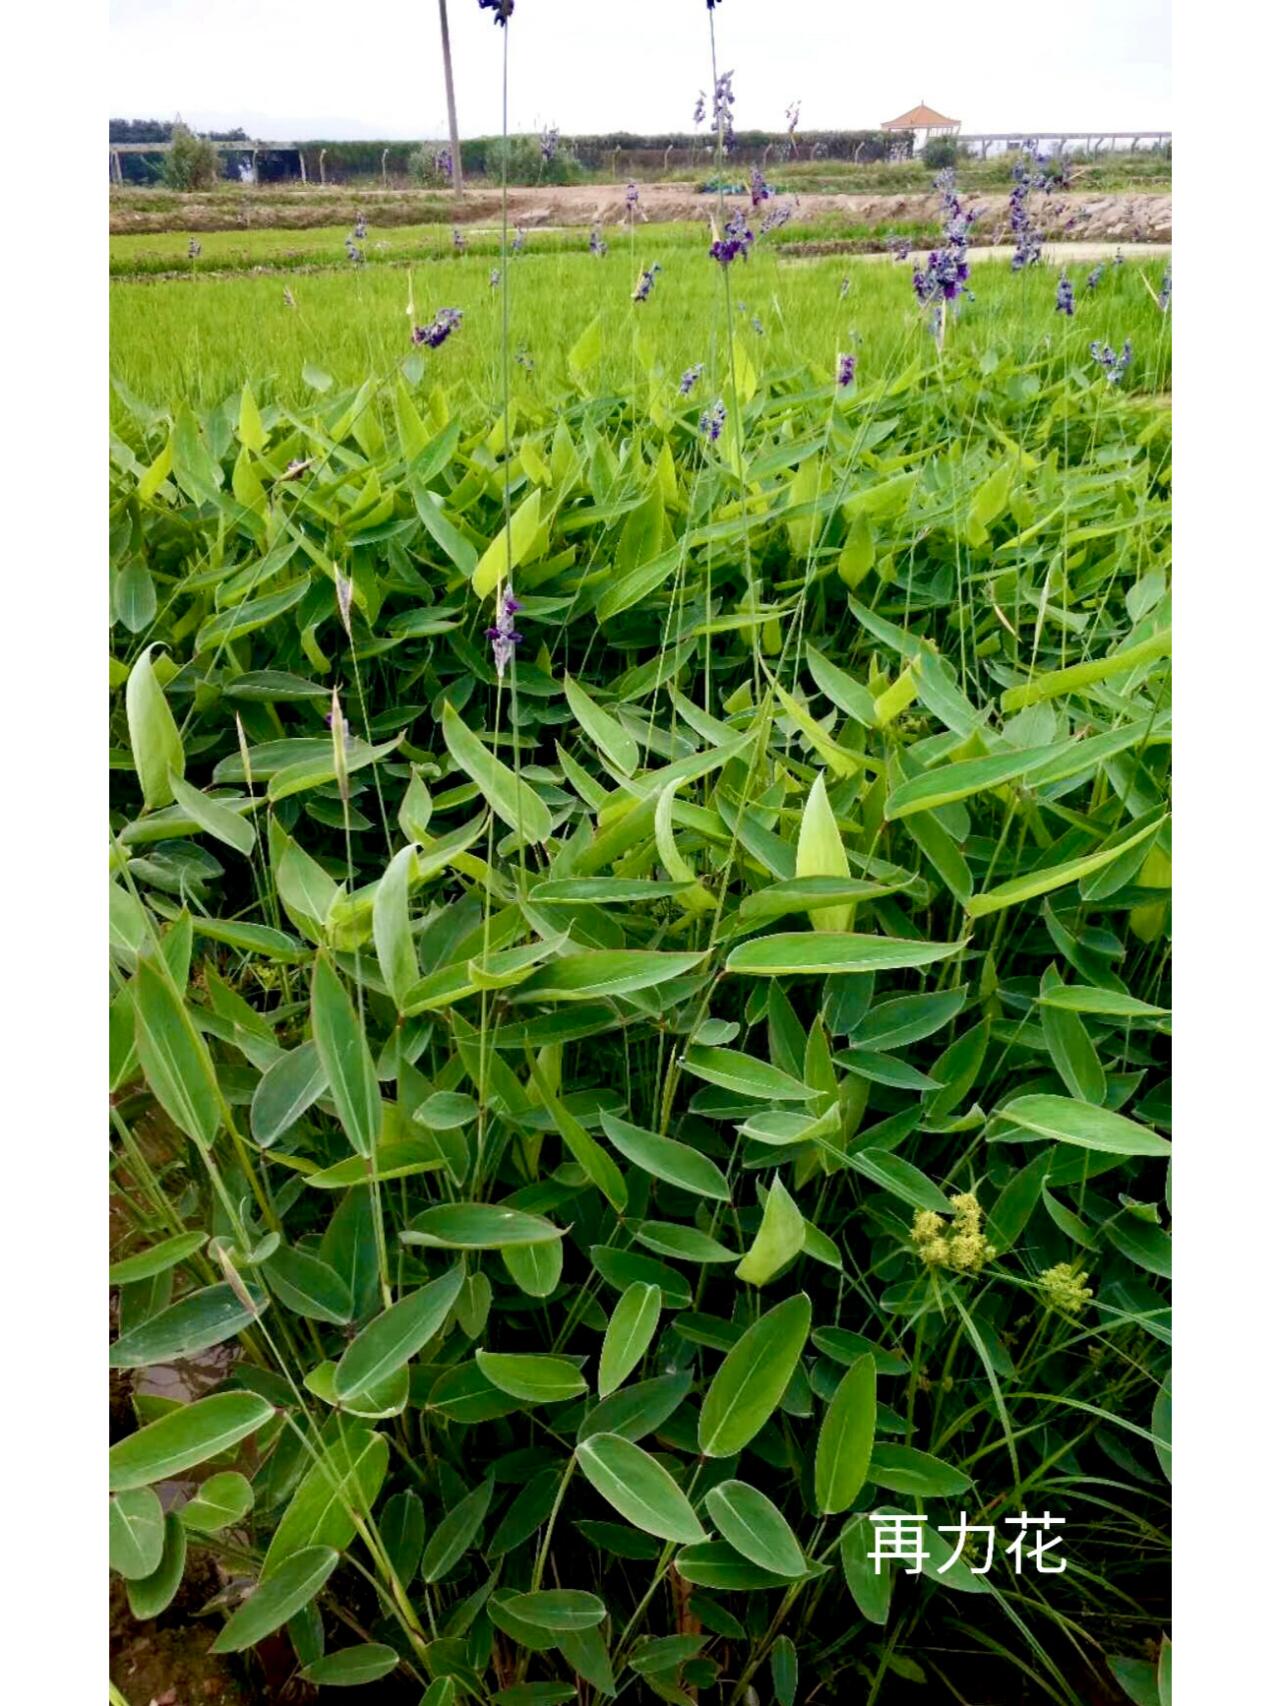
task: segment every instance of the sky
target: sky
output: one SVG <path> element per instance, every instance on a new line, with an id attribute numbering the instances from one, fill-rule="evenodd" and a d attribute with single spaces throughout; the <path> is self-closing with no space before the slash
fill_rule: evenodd
<path id="1" fill-rule="evenodd" d="M 801 130 L 872 129 L 923 100 L 968 131 L 1169 128 L 1172 123 L 1170 0 L 1072 0 L 1069 5 L 1037 5 L 1028 0 L 906 0 L 889 7 L 861 0 L 724 0 L 715 13 L 720 66 L 733 70 L 738 128 L 782 129 L 788 103 L 801 101 Z M 241 127 L 260 140 L 440 138 L 448 132 L 436 0 L 111 0 L 107 97 L 113 118 L 182 118 L 197 129 Z M 566 133 L 690 131 L 695 96 L 711 82 L 707 10 L 702 0 L 518 0 L 510 26 L 509 121 L 512 132 L 554 125 Z M 501 32 L 473 0 L 447 0 L 461 134 L 490 134 L 501 129 Z"/>

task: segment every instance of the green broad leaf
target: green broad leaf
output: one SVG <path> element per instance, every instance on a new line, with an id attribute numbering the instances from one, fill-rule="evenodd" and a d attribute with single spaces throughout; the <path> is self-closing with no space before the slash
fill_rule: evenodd
<path id="1" fill-rule="evenodd" d="M 931 1210 L 941 1214 L 949 1214 L 951 1210 L 947 1199 L 941 1191 L 920 1169 L 896 1154 L 872 1147 L 848 1156 L 848 1165 L 880 1187 L 916 1208 Z"/>
<path id="2" fill-rule="evenodd" d="M 650 902 L 680 894 L 689 885 L 678 882 L 664 882 L 646 879 L 602 878 L 564 878 L 540 882 L 531 889 L 529 899 L 536 905 L 573 905 L 583 903 L 599 905 L 627 905 Z"/>
<path id="3" fill-rule="evenodd" d="M 648 1131 L 605 1112 L 601 1116 L 602 1126 L 611 1143 L 629 1160 L 646 1172 L 694 1194 L 725 1202 L 731 1201 L 730 1187 L 723 1174 L 713 1161 L 689 1146 Z"/>
<path id="4" fill-rule="evenodd" d="M 285 1308 L 304 1318 L 341 1326 L 350 1322 L 354 1312 L 354 1303 L 350 1289 L 346 1282 L 328 1263 L 309 1251 L 282 1245 L 263 1266 L 262 1271 L 272 1293 Z"/>
<path id="5" fill-rule="evenodd" d="M 209 1239 L 206 1233 L 197 1231 L 179 1234 L 132 1256 L 110 1265 L 107 1276 L 108 1284 L 123 1285 L 150 1278 L 175 1266 L 203 1248 Z"/>
<path id="6" fill-rule="evenodd" d="M 641 1675 L 660 1675 L 664 1672 L 677 1670 L 687 1661 L 697 1656 L 706 1644 L 708 1636 L 694 1634 L 660 1637 L 648 1637 L 637 1643 L 627 1661 L 628 1667 Z"/>
<path id="7" fill-rule="evenodd" d="M 1113 1676 L 1126 1697 L 1137 1706 L 1164 1706 L 1159 1693 L 1156 1664 L 1146 1658 L 1110 1657 L 1107 1662 Z"/>
<path id="8" fill-rule="evenodd" d="M 440 1204 L 424 1211 L 415 1217 L 401 1237 L 404 1243 L 446 1249 L 488 1249 L 555 1242 L 565 1234 L 544 1217 L 499 1205 L 479 1203 Z"/>
<path id="9" fill-rule="evenodd" d="M 133 986 L 136 1044 L 139 1061 L 149 1087 L 173 1122 L 205 1150 L 213 1146 L 221 1126 L 220 1101 L 216 1077 L 206 1044 L 170 980 L 147 957 L 139 960 Z"/>
<path id="10" fill-rule="evenodd" d="M 598 314 L 589 323 L 567 354 L 567 363 L 570 371 L 580 380 L 586 379 L 590 371 L 601 359 L 604 349 L 603 315 Z"/>
<path id="11" fill-rule="evenodd" d="M 404 1365 L 372 1388 L 340 1398 L 333 1387 L 337 1364 L 325 1360 L 308 1371 L 302 1384 L 325 1403 L 349 1416 L 365 1420 L 382 1420 L 402 1413 L 408 1402 L 410 1382 L 409 1368 Z"/>
<path id="12" fill-rule="evenodd" d="M 542 1099 L 550 1110 L 558 1132 L 566 1147 L 592 1184 L 618 1213 L 625 1211 L 627 1200 L 626 1184 L 621 1172 L 611 1157 L 548 1089 L 535 1070 L 535 1078 Z"/>
<path id="13" fill-rule="evenodd" d="M 790 1526 L 778 1508 L 762 1493 L 742 1481 L 728 1480 L 713 1487 L 706 1496 L 706 1512 L 721 1537 L 746 1559 L 773 1574 L 792 1578 L 804 1575 L 807 1570 L 806 1560 Z"/>
<path id="14" fill-rule="evenodd" d="M 237 921 L 195 916 L 192 921 L 194 933 L 244 952 L 262 955 L 269 959 L 302 965 L 311 959 L 311 950 L 295 937 L 270 927 Z"/>
<path id="15" fill-rule="evenodd" d="M 761 1223 L 750 1247 L 735 1270 L 738 1279 L 761 1287 L 778 1274 L 803 1248 L 805 1240 L 805 1221 L 779 1176 L 775 1175 L 769 1190 Z"/>
<path id="16" fill-rule="evenodd" d="M 316 1597 L 339 1562 L 340 1554 L 331 1547 L 318 1545 L 306 1548 L 292 1555 L 269 1580 L 263 1580 L 251 1596 L 233 1614 L 210 1648 L 213 1653 L 243 1652 L 280 1627 Z"/>
<path id="17" fill-rule="evenodd" d="M 799 1663 L 794 1643 L 789 1636 L 779 1635 L 773 1641 L 769 1655 L 770 1671 L 778 1706 L 795 1706 L 795 1702 L 799 1679 Z"/>
<path id="18" fill-rule="evenodd" d="M 732 1250 L 696 1227 L 675 1223 L 646 1221 L 634 1229 L 636 1243 L 660 1256 L 702 1264 L 737 1261 L 740 1254 Z"/>
<path id="19" fill-rule="evenodd" d="M 987 1130 L 990 1141 L 1043 1139 L 1110 1154 L 1169 1157 L 1173 1147 L 1167 1139 L 1119 1113 L 1061 1096 L 1035 1094 L 1019 1097 L 997 1109 L 992 1121 L 1010 1124 L 1016 1130 Z"/>
<path id="20" fill-rule="evenodd" d="M 843 711 L 867 729 L 876 727 L 875 700 L 866 687 L 835 666 L 810 643 L 806 648 L 806 661 L 815 684 L 832 705 Z"/>
<path id="21" fill-rule="evenodd" d="M 698 1421 L 698 1445 L 703 1456 L 722 1457 L 735 1455 L 755 1437 L 776 1408 L 796 1368 L 809 1331 L 811 1316 L 810 1299 L 802 1292 L 778 1304 L 747 1329 L 725 1356 L 703 1400 Z"/>
<path id="22" fill-rule="evenodd" d="M 162 1554 L 153 1572 L 141 1578 L 126 1579 L 126 1593 L 131 1613 L 138 1621 L 146 1621 L 157 1616 L 171 1603 L 180 1585 L 185 1567 L 187 1543 L 186 1531 L 175 1513 L 169 1513 L 164 1517 Z"/>
<path id="23" fill-rule="evenodd" d="M 508 554 L 508 527 L 504 524 L 479 560 L 472 575 L 472 588 L 478 598 L 483 599 L 491 596 L 510 579 L 511 574 L 528 556 L 536 541 L 541 523 L 541 492 L 536 486 L 511 516 L 509 527 L 510 552 Z"/>
<path id="24" fill-rule="evenodd" d="M 618 1301 L 609 1322 L 600 1354 L 597 1391 L 601 1399 L 616 1390 L 642 1360 L 657 1328 L 661 1312 L 662 1295 L 659 1287 L 638 1281 L 629 1286 Z"/>
<path id="25" fill-rule="evenodd" d="M 849 877 L 821 876 L 804 876 L 773 883 L 747 896 L 738 908 L 738 917 L 743 923 L 762 924 L 792 913 L 807 912 L 816 920 L 837 912 L 850 914 L 853 904 L 861 900 L 880 897 L 892 893 L 896 885 Z M 828 921 L 814 926 L 827 931 L 835 927 Z"/>
<path id="26" fill-rule="evenodd" d="M 407 1490 L 393 1496 L 384 1504 L 378 1525 L 380 1538 L 394 1572 L 403 1587 L 409 1587 L 416 1577 L 426 1537 L 426 1518 L 423 1500 L 417 1493 Z"/>
<path id="27" fill-rule="evenodd" d="M 642 1531 L 672 1543 L 694 1544 L 707 1538 L 685 1494 L 662 1465 L 635 1443 L 619 1434 L 599 1433 L 577 1444 L 577 1459 L 588 1482 L 624 1519 Z"/>
<path id="28" fill-rule="evenodd" d="M 404 1011 L 406 994 L 420 981 L 420 969 L 411 929 L 409 906 L 409 884 L 416 856 L 416 847 L 411 844 L 397 853 L 378 882 L 373 901 L 372 927 L 379 968 L 399 1010 Z"/>
<path id="29" fill-rule="evenodd" d="M 965 943 L 929 943 L 853 933 L 783 932 L 742 942 L 728 954 L 725 970 L 742 975 L 767 976 L 800 975 L 836 975 L 904 969 L 931 964 L 958 954 Z"/>
<path id="30" fill-rule="evenodd" d="M 108 1362 L 112 1368 L 138 1368 L 189 1357 L 231 1338 L 257 1320 L 266 1299 L 260 1291 L 249 1293 L 258 1307 L 249 1309 L 229 1284 L 219 1283 L 196 1291 L 119 1336 L 109 1349 Z"/>
<path id="31" fill-rule="evenodd" d="M 300 1671 L 301 1679 L 315 1686 L 352 1687 L 367 1685 L 388 1676 L 400 1664 L 400 1656 L 393 1647 L 380 1643 L 363 1643 L 322 1656 Z"/>
<path id="32" fill-rule="evenodd" d="M 371 1158 L 353 1155 L 327 1168 L 306 1175 L 307 1186 L 320 1189 L 341 1189 L 367 1182 L 372 1178 L 383 1180 L 408 1177 L 443 1169 L 446 1162 L 434 1140 L 429 1138 L 394 1139 L 381 1143 Z"/>
<path id="33" fill-rule="evenodd" d="M 794 1586 L 794 1579 L 777 1575 L 747 1560 L 734 1548 L 723 1542 L 709 1542 L 687 1547 L 678 1552 L 674 1560 L 675 1569 L 681 1578 L 696 1586 L 719 1591 L 748 1591 L 773 1588 L 788 1588 Z"/>
<path id="34" fill-rule="evenodd" d="M 1120 842 L 1094 853 L 1016 877 L 972 897 L 966 908 L 969 918 L 976 919 L 1054 891 L 1100 871 L 1128 852 L 1156 835 L 1166 819 L 1145 826 Z"/>
<path id="35" fill-rule="evenodd" d="M 875 1485 L 896 1492 L 924 1498 L 957 1496 L 967 1491 L 973 1484 L 968 1475 L 932 1455 L 908 1446 L 882 1443 L 872 1447 L 866 1477 Z"/>
<path id="36" fill-rule="evenodd" d="M 507 1602 L 512 1613 L 522 1621 L 541 1629 L 558 1632 L 579 1630 L 594 1627 L 603 1621 L 607 1611 L 604 1602 L 593 1593 L 562 1589 L 520 1593 Z"/>
<path id="37" fill-rule="evenodd" d="M 460 1292 L 464 1271 L 460 1263 L 439 1278 L 409 1294 L 369 1322 L 348 1345 L 338 1363 L 334 1380 L 335 1393 L 341 1399 L 375 1388 L 410 1361 L 443 1326 Z"/>
<path id="38" fill-rule="evenodd" d="M 888 1567 L 877 1568 L 873 1561 L 875 1545 L 875 1527 L 866 1515 L 853 1517 L 841 1532 L 840 1541 L 841 1564 L 848 1588 L 860 1613 L 871 1624 L 882 1627 L 887 1621 L 893 1578 L 892 1570 Z"/>
<path id="39" fill-rule="evenodd" d="M 877 1410 L 875 1361 L 871 1355 L 861 1355 L 851 1364 L 836 1390 L 819 1429 L 814 1471 L 815 1499 L 822 1514 L 838 1514 L 850 1508 L 866 1481 L 875 1431 Z"/>
<path id="40" fill-rule="evenodd" d="M 492 1478 L 487 1478 L 451 1508 L 429 1537 L 422 1559 L 421 1572 L 424 1582 L 431 1584 L 449 1573 L 470 1547 L 480 1531 L 491 1500 L 494 1484 Z"/>
<path id="41" fill-rule="evenodd" d="M 602 710 L 589 695 L 566 674 L 564 681 L 565 692 L 572 714 L 584 732 L 614 768 L 629 777 L 633 775 L 640 762 L 639 749 L 635 741 L 615 718 Z"/>
<path id="42" fill-rule="evenodd" d="M 801 880 L 817 878 L 847 882 L 850 876 L 848 860 L 839 826 L 828 801 L 823 770 L 814 779 L 802 814 L 795 856 L 795 878 Z M 852 904 L 811 909 L 809 915 L 813 929 L 825 932 L 846 932 L 850 927 L 853 916 Z"/>
<path id="43" fill-rule="evenodd" d="M 1170 1009 L 1152 1005 L 1119 991 L 1079 984 L 1061 984 L 1051 988 L 1042 988 L 1037 998 L 1041 1006 L 1081 1014 L 1087 1014 L 1124 1020 L 1158 1019 L 1168 1016 Z"/>
<path id="44" fill-rule="evenodd" d="M 856 1047 L 880 1052 L 897 1049 L 935 1034 L 963 1011 L 967 998 L 966 990 L 949 991 L 900 997 L 877 1004 L 868 1011 L 850 1034 L 850 1040 Z"/>
<path id="45" fill-rule="evenodd" d="M 585 1000 L 621 996 L 654 987 L 691 972 L 706 956 L 701 953 L 617 949 L 613 950 L 589 950 L 560 958 L 541 968 L 522 984 L 513 997 L 515 1002 Z"/>
<path id="46" fill-rule="evenodd" d="M 311 990 L 311 1025 L 316 1052 L 342 1127 L 356 1152 L 365 1158 L 374 1154 L 382 1124 L 382 1102 L 372 1054 L 353 1004 L 326 954 L 317 955 Z"/>
<path id="47" fill-rule="evenodd" d="M 227 1471 L 216 1474 L 202 1483 L 195 1494 L 178 1513 L 185 1528 L 198 1533 L 216 1533 L 243 1519 L 253 1507 L 254 1493 L 250 1482 L 239 1472 Z"/>
<path id="48" fill-rule="evenodd" d="M 551 813 L 540 797 L 468 729 L 450 703 L 446 700 L 442 725 L 445 742 L 454 761 L 479 789 L 482 797 L 496 815 L 526 842 L 546 843 L 552 834 Z"/>
<path id="49" fill-rule="evenodd" d="M 892 790 L 885 803 L 884 814 L 887 819 L 903 818 L 913 813 L 927 811 L 1030 776 L 1063 753 L 1060 745 L 1028 748 L 977 759 L 941 763 L 922 774 L 911 778 Z"/>
<path id="50" fill-rule="evenodd" d="M 293 1127 L 327 1090 L 328 1080 L 315 1043 L 307 1041 L 275 1059 L 264 1073 L 253 1093 L 249 1119 L 251 1136 L 260 1147 L 268 1148 Z"/>
<path id="51" fill-rule="evenodd" d="M 478 552 L 469 538 L 459 530 L 445 513 L 440 498 L 432 492 L 425 490 L 418 479 L 411 478 L 409 484 L 417 513 L 425 529 L 464 576 L 471 577 L 478 560 Z"/>
<path id="52" fill-rule="evenodd" d="M 270 1420 L 276 1414 L 272 1406 L 257 1394 L 235 1391 L 213 1395 L 179 1407 L 112 1446 L 109 1455 L 109 1490 L 128 1491 L 168 1479 L 231 1448 Z"/>
<path id="53" fill-rule="evenodd" d="M 254 827 L 245 817 L 222 801 L 211 797 L 192 787 L 175 771 L 169 775 L 170 791 L 177 807 L 186 812 L 202 830 L 247 856 L 252 854 L 256 839 Z"/>
<path id="54" fill-rule="evenodd" d="M 264 1582 L 285 1568 L 294 1555 L 320 1545 L 343 1551 L 357 1532 L 357 1517 L 368 1518 L 386 1475 L 390 1448 L 385 1436 L 346 1416 L 336 1416 L 327 1421 L 315 1461 L 311 1461 L 278 1523 L 264 1559 L 262 1574 Z"/>
<path id="55" fill-rule="evenodd" d="M 736 1094 L 766 1100 L 794 1101 L 811 1099 L 814 1093 L 811 1087 L 766 1061 L 726 1048 L 691 1045 L 681 1058 L 681 1067 L 693 1075 Z"/>
<path id="56" fill-rule="evenodd" d="M 165 1540 L 165 1515 L 157 1495 L 151 1487 L 139 1487 L 111 1496 L 109 1515 L 109 1561 L 111 1569 L 128 1580 L 140 1580 L 152 1575 L 160 1566 Z"/>
<path id="57" fill-rule="evenodd" d="M 248 634 L 266 628 L 299 603 L 310 588 L 310 581 L 304 576 L 276 593 L 241 603 L 208 619 L 200 628 L 195 638 L 195 650 L 198 655 L 217 652 Z"/>
<path id="58" fill-rule="evenodd" d="M 1054 671 L 1047 672 L 1022 685 L 1006 690 L 1002 696 L 1001 707 L 1004 712 L 1011 713 L 1064 694 L 1077 692 L 1115 675 L 1143 669 L 1149 662 L 1170 656 L 1172 641 L 1171 629 L 1165 628 L 1138 643 L 1099 659 L 1082 662 Z"/>
<path id="59" fill-rule="evenodd" d="M 226 683 L 222 689 L 225 697 L 252 702 L 273 703 L 330 700 L 331 688 L 322 682 L 313 681 L 286 671 L 268 669 L 247 672 Z"/>
<path id="60" fill-rule="evenodd" d="M 144 805 L 148 811 L 167 806 L 174 798 L 170 776 L 185 774 L 185 753 L 181 736 L 155 671 L 151 656 L 156 647 L 148 646 L 141 652 L 131 668 L 125 690 L 127 724 L 135 771 L 142 788 Z"/>
<path id="61" fill-rule="evenodd" d="M 604 1433 L 618 1434 L 637 1443 L 648 1434 L 655 1431 L 674 1414 L 691 1389 L 692 1377 L 688 1370 L 632 1383 L 618 1390 L 586 1412 L 575 1434 L 579 1441 Z"/>
<path id="62" fill-rule="evenodd" d="M 527 1296 L 549 1297 L 560 1283 L 564 1259 L 564 1246 L 561 1240 L 536 1244 L 504 1246 L 501 1251 L 502 1262 L 517 1285 Z"/>
<path id="63" fill-rule="evenodd" d="M 499 1390 L 526 1403 L 538 1404 L 562 1402 L 582 1394 L 588 1387 L 576 1364 L 563 1357 L 538 1354 L 513 1354 L 491 1353 L 478 1348 L 474 1354 L 477 1364 L 487 1380 Z"/>
<path id="64" fill-rule="evenodd" d="M 321 753 L 275 770 L 268 785 L 268 798 L 273 804 L 301 793 L 333 783 L 338 778 L 333 742 L 328 742 Z M 370 746 L 354 738 L 349 740 L 343 761 L 344 770 L 349 775 L 361 770 L 394 752 L 401 743 L 401 736 L 396 737 L 377 746 Z"/>

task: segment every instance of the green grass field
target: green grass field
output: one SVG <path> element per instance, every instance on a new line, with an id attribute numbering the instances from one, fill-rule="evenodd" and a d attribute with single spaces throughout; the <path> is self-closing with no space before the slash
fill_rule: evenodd
<path id="1" fill-rule="evenodd" d="M 183 278 L 145 283 L 113 282 L 110 293 L 112 373 L 131 393 L 157 406 L 181 397 L 206 408 L 239 390 L 247 377 L 272 400 L 296 405 L 314 394 L 302 375 L 309 363 L 345 386 L 388 371 L 411 353 L 406 310 L 411 290 L 420 323 L 444 305 L 463 309 L 463 326 L 447 346 L 423 358 L 445 386 L 477 402 L 490 402 L 498 389 L 499 299 L 490 282 L 491 260 L 474 252 L 458 258 L 441 255 L 412 265 L 352 268 L 296 277 Z M 542 237 L 512 264 L 511 324 L 514 343 L 533 359 L 533 372 L 515 369 L 516 394 L 553 395 L 565 382 L 565 353 L 596 313 L 604 317 L 603 387 L 622 387 L 655 365 L 670 383 L 697 361 L 716 370 L 717 310 L 723 307 L 722 280 L 686 227 L 648 228 L 634 244 L 615 238 L 604 261 L 583 252 L 542 252 Z M 912 293 L 909 266 L 842 256 L 788 261 L 765 239 L 731 281 L 738 335 L 758 371 L 809 365 L 826 378 L 840 350 L 857 352 L 861 384 L 883 378 L 932 349 Z M 1155 301 L 1166 259 L 1155 253 L 1150 260 L 1106 267 L 1095 292 L 1085 289 L 1091 265 L 1072 265 L 1078 308 L 1072 319 L 1054 313 L 1055 277 L 1049 269 L 1014 277 L 1005 263 L 979 263 L 972 276 L 975 301 L 964 303 L 948 330 L 948 345 L 976 357 L 1035 358 L 1046 375 L 1065 364 L 1089 368 L 1089 342 L 1135 343 L 1129 388 L 1162 393 L 1169 385 L 1169 328 Z M 656 261 L 662 268 L 649 301 L 633 305 L 630 292 L 640 266 Z M 206 256 L 225 238 L 222 234 L 206 238 Z"/>

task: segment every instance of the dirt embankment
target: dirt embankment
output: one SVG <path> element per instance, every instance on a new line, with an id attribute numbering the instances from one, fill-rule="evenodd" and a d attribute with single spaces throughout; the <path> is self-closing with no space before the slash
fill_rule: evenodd
<path id="1" fill-rule="evenodd" d="M 399 190 L 321 191 L 264 189 L 235 196 L 164 198 L 164 205 L 149 209 L 137 194 L 111 198 L 110 227 L 112 234 L 259 229 L 303 229 L 344 224 L 362 210 L 372 227 L 427 223 L 492 224 L 500 217 L 501 199 L 489 188 L 466 191 L 460 204 L 445 201 L 437 194 Z M 1069 191 L 1036 200 L 1035 221 L 1048 237 L 1093 241 L 1170 242 L 1172 231 L 1172 198 L 1168 192 L 1109 193 Z M 509 214 L 512 222 L 535 227 L 622 223 L 626 216 L 624 184 L 510 189 Z M 935 194 L 877 194 L 803 193 L 793 199 L 799 204 L 794 223 L 835 218 L 855 226 L 928 225 L 938 218 Z M 707 221 L 717 204 L 714 196 L 699 193 L 692 182 L 641 185 L 642 218 L 654 221 Z M 975 241 L 993 245 L 1009 237 L 1006 194 L 967 196 L 967 202 L 982 209 L 973 229 Z M 749 206 L 746 197 L 727 197 L 732 206 Z"/>

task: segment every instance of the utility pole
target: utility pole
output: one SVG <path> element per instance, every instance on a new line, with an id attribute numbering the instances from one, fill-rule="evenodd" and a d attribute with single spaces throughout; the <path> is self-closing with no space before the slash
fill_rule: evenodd
<path id="1" fill-rule="evenodd" d="M 456 111 L 447 11 L 447 0 L 439 0 L 439 8 L 442 50 L 450 139 L 454 196 L 461 197 L 463 185 L 461 153 Z"/>

